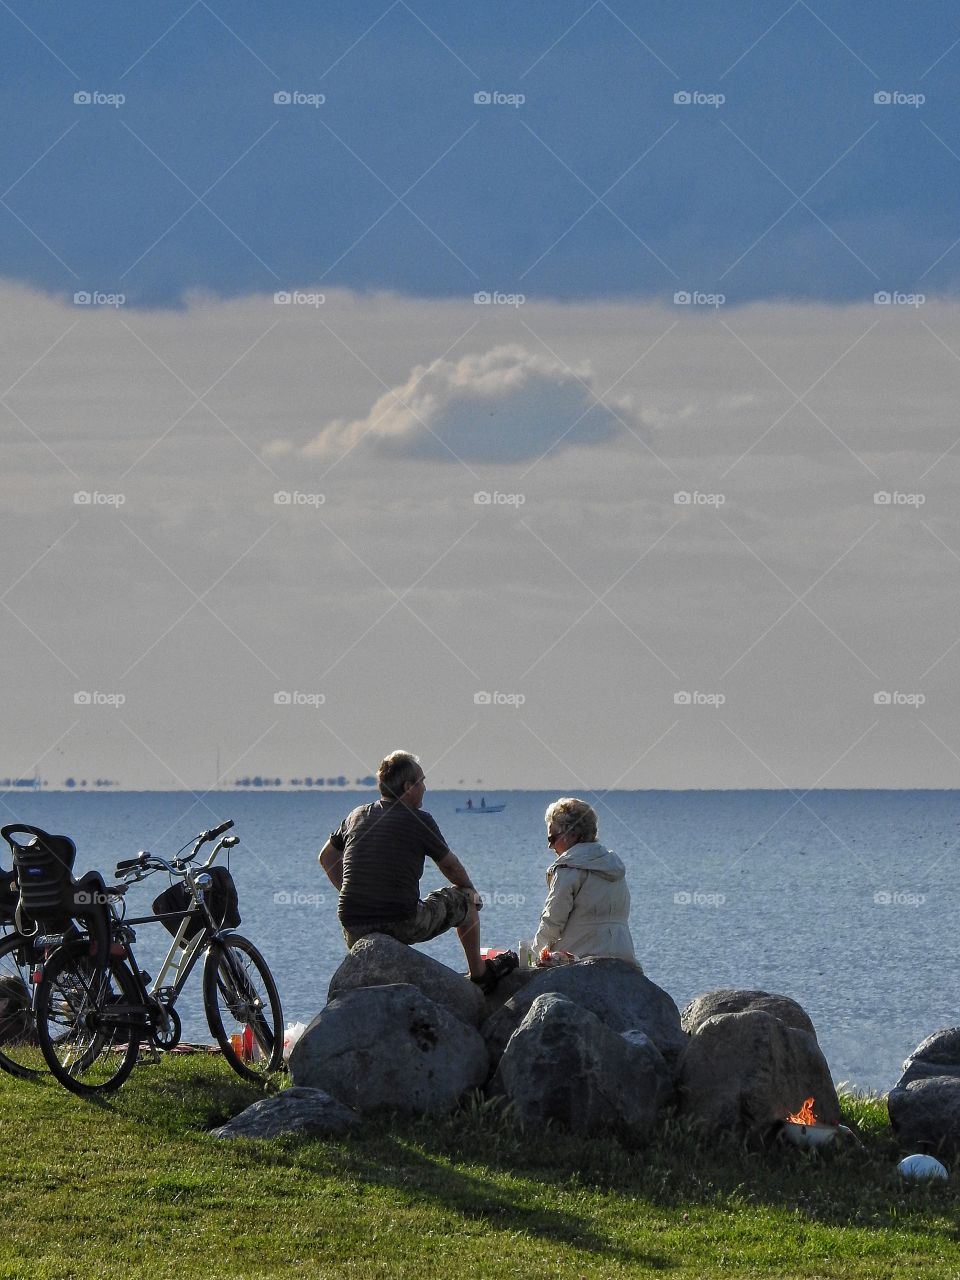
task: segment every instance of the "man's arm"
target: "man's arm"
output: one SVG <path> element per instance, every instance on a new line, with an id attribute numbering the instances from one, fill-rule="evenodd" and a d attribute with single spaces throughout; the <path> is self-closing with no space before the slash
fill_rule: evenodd
<path id="1" fill-rule="evenodd" d="M 476 897 L 475 905 L 481 906 L 480 899 L 464 866 L 453 852 L 449 851 L 443 858 L 435 864 L 448 881 L 455 886 L 472 891 Z"/>
<path id="2" fill-rule="evenodd" d="M 343 864 L 342 853 L 333 844 L 329 837 L 318 856 L 318 860 L 328 878 L 339 893 L 342 887 L 342 868 Z"/>

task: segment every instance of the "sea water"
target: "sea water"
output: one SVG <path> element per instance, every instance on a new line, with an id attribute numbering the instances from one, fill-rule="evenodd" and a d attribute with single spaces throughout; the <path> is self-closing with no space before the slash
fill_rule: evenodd
<path id="1" fill-rule="evenodd" d="M 631 927 L 638 958 L 649 978 L 668 991 L 680 1007 L 698 994 L 719 987 L 748 987 L 787 994 L 800 1002 L 812 1018 L 834 1079 L 865 1089 L 886 1090 L 895 1082 L 905 1055 L 933 1030 L 960 1023 L 957 926 L 960 891 L 957 874 L 959 793 L 926 791 L 770 791 L 585 793 L 600 814 L 600 840 L 624 858 L 632 899 Z M 316 863 L 318 848 L 354 805 L 376 798 L 371 792 L 325 791 L 295 792 L 8 793 L 4 818 L 72 836 L 78 847 L 77 872 L 96 867 L 110 879 L 116 860 L 146 849 L 168 858 L 196 832 L 233 817 L 240 840 L 229 861 L 239 889 L 242 931 L 262 949 L 278 981 L 287 1021 L 308 1021 L 324 1004 L 328 983 L 345 952 L 336 917 L 336 894 Z M 546 891 L 545 872 L 554 855 L 546 848 L 543 811 L 557 793 L 518 791 L 486 793 L 487 804 L 507 803 L 503 813 L 456 813 L 467 797 L 461 792 L 427 792 L 425 803 L 486 900 L 480 917 L 482 945 L 509 946 L 534 933 Z M 186 1039 L 208 1040 L 197 973 L 178 1004 Z M 155 974 L 169 940 L 161 925 L 140 926 L 135 950 L 141 964 Z M 168 880 L 160 873 L 129 890 L 128 914 L 144 914 Z M 462 970 L 464 960 L 454 933 L 425 944 L 422 950 Z M 428 861 L 422 892 L 446 883 Z"/>

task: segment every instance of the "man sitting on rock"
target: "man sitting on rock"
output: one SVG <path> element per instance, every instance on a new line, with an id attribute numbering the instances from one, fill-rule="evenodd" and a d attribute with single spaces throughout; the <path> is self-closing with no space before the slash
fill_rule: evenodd
<path id="1" fill-rule="evenodd" d="M 507 952 L 484 962 L 480 953 L 478 910 L 483 904 L 461 862 L 447 845 L 433 817 L 421 809 L 426 779 L 417 757 L 405 751 L 393 751 L 380 762 L 377 775 L 381 800 L 355 808 L 330 836 L 318 855 L 322 868 L 339 894 L 338 916 L 348 949 L 360 938 L 371 933 L 385 933 L 406 944 L 428 941 L 455 926 L 473 980 L 486 993 L 493 990 L 500 978 L 518 965 L 516 953 Z M 438 889 L 420 900 L 419 889 L 426 856 L 430 857 L 453 887 Z"/>

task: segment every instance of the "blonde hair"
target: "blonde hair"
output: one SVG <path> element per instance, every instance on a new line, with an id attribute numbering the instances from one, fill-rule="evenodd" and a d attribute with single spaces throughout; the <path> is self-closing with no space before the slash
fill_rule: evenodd
<path id="1" fill-rule="evenodd" d="M 545 821 L 548 827 L 552 825 L 557 834 L 566 836 L 575 835 L 577 843 L 595 841 L 597 837 L 598 821 L 596 813 L 592 807 L 584 801 L 573 797 L 563 797 L 549 805 L 545 813 Z"/>

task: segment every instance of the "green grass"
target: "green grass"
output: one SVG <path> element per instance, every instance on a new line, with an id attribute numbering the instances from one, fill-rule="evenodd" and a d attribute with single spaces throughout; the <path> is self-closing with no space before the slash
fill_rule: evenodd
<path id="1" fill-rule="evenodd" d="M 368 1120 L 361 1135 L 342 1142 L 285 1139 L 262 1143 L 219 1141 L 206 1131 L 258 1096 L 217 1058 L 181 1057 L 138 1068 L 119 1094 L 93 1104 L 73 1097 L 48 1078 L 37 1084 L 0 1078 L 2 1147 L 0 1276 L 52 1280 L 80 1277 L 275 1277 L 522 1277 L 529 1279 L 632 1276 L 960 1277 L 960 1196 L 955 1183 L 903 1185 L 894 1172 L 900 1153 L 877 1099 L 844 1098 L 845 1117 L 863 1136 L 865 1152 L 850 1142 L 820 1155 L 784 1148 L 757 1154 L 704 1142 L 676 1120 L 665 1120 L 651 1146 L 631 1152 L 609 1138 L 581 1141 L 555 1131 L 518 1137 L 495 1106 L 477 1103 L 445 1120 Z"/>

